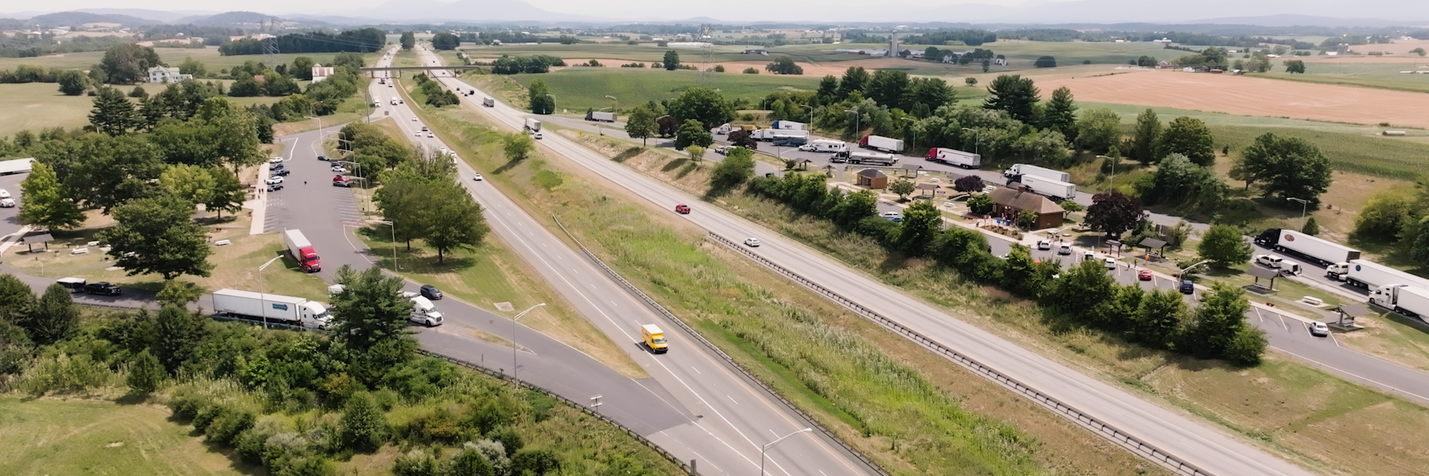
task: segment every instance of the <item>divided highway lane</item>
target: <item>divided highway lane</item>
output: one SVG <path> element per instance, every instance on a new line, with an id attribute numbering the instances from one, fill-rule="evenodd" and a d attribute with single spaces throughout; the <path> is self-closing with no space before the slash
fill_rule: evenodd
<path id="1" fill-rule="evenodd" d="M 638 325 L 663 322 L 660 317 L 624 290 L 586 258 L 487 183 L 473 181 L 474 169 L 459 161 L 459 177 L 485 209 L 494 232 L 501 236 L 549 282 L 553 288 L 652 375 L 653 382 L 644 384 L 662 401 L 648 407 L 664 406 L 689 416 L 678 425 L 664 427 L 644 435 L 683 460 L 697 459 L 701 474 L 749 474 L 760 466 L 760 446 L 809 425 L 692 339 L 670 325 L 664 325 L 674 350 L 662 355 L 651 355 L 638 345 Z M 812 475 L 869 474 L 873 472 L 836 444 L 817 434 L 792 438 L 769 450 L 766 472 L 778 475 Z M 397 106 L 393 113 L 404 127 L 420 127 L 404 104 Z M 604 393 L 602 410 L 624 397 Z M 440 147 L 440 141 L 423 137 L 418 142 L 430 148 Z"/>
<path id="2" fill-rule="evenodd" d="M 712 206 L 686 216 L 689 221 L 734 240 L 757 235 L 766 245 L 754 251 L 768 259 L 930 337 L 1074 407 L 1196 465 L 1215 475 L 1301 475 L 1310 473 L 1214 429 L 1038 355 L 945 314 L 857 272 L 832 262 L 826 257 Z M 550 134 L 543 142 L 549 148 L 665 209 L 679 202 L 698 203 L 697 199 L 614 163 L 559 136 Z M 499 103 L 495 108 L 483 108 L 507 125 L 519 129 L 525 113 Z M 450 78 L 441 79 L 450 86 L 471 87 Z"/>

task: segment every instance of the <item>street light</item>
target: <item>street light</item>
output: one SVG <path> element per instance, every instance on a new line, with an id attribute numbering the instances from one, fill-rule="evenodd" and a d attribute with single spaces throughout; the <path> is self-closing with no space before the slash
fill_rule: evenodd
<path id="1" fill-rule="evenodd" d="M 1303 222 L 1305 217 L 1308 201 L 1304 199 L 1290 197 L 1286 200 L 1293 201 L 1302 203 L 1302 220 Z"/>
<path id="2" fill-rule="evenodd" d="M 605 95 L 606 98 L 609 98 L 613 100 L 612 113 L 613 114 L 615 114 L 618 109 L 618 100 L 616 97 L 609 95 Z"/>
<path id="3" fill-rule="evenodd" d="M 907 149 L 911 150 L 916 148 L 916 140 L 917 128 L 910 128 L 913 133 L 913 139 L 909 145 Z M 911 122 L 916 125 L 917 121 L 915 118 L 909 117 L 902 117 L 903 120 Z"/>
<path id="4" fill-rule="evenodd" d="M 518 314 L 512 318 L 512 337 L 513 363 L 513 381 L 517 381 L 517 366 L 516 361 L 517 355 L 516 332 L 516 321 L 531 311 L 537 308 L 545 305 L 545 303 L 539 303 Z"/>
<path id="5" fill-rule="evenodd" d="M 266 310 L 265 287 L 263 281 L 262 270 L 283 257 L 281 255 L 271 259 L 259 267 L 257 272 L 260 283 L 260 315 L 264 328 L 268 328 L 266 316 Z"/>
<path id="6" fill-rule="evenodd" d="M 792 436 L 802 433 L 807 433 L 812 432 L 812 428 L 804 428 L 779 438 L 763 446 L 761 450 L 760 476 L 764 476 L 766 474 L 764 468 L 765 452 L 771 447 Z"/>
<path id="7" fill-rule="evenodd" d="M 856 122 L 855 135 L 861 133 L 861 129 L 860 124 L 861 115 L 854 109 L 850 109 L 845 111 L 855 115 Z"/>
<path id="8" fill-rule="evenodd" d="M 370 220 L 370 222 L 375 223 L 387 224 L 391 228 L 394 258 L 393 269 L 398 271 L 399 267 L 397 261 L 397 243 L 395 240 L 395 222 L 384 220 Z"/>
<path id="9" fill-rule="evenodd" d="M 809 114 L 808 121 L 811 125 L 812 123 L 812 113 L 814 109 L 813 106 L 807 105 L 800 105 L 803 107 L 809 110 Z"/>
<path id="10" fill-rule="evenodd" d="M 962 131 L 970 131 L 974 132 L 975 136 L 974 143 L 975 141 L 975 154 L 978 154 L 978 151 L 980 131 L 979 129 L 963 128 L 962 127 Z"/>

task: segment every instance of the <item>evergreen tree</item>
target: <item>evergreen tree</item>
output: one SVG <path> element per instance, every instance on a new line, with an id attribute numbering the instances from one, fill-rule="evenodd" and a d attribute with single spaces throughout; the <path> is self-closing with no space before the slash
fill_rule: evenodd
<path id="1" fill-rule="evenodd" d="M 989 97 L 985 99 L 983 107 L 987 109 L 1005 111 L 1013 119 L 1029 124 L 1033 117 L 1034 106 L 1038 101 L 1039 90 L 1035 87 L 1032 78 L 1024 78 L 1019 75 L 1001 75 L 988 87 Z"/>
<path id="2" fill-rule="evenodd" d="M 821 80 L 815 94 L 815 98 L 819 104 L 829 104 L 837 101 L 838 96 L 839 80 L 835 77 L 831 75 L 826 75 Z"/>
<path id="3" fill-rule="evenodd" d="M 1301 232 L 1307 235 L 1314 236 L 1319 234 L 1320 229 L 1314 217 L 1310 217 L 1303 226 Z"/>
<path id="4" fill-rule="evenodd" d="M 1075 139 L 1077 134 L 1073 126 L 1077 119 L 1076 114 L 1077 107 L 1074 103 L 1071 91 L 1065 86 L 1057 89 L 1053 92 L 1051 100 L 1047 103 L 1043 118 L 1042 128 L 1059 131 L 1070 140 Z"/>
<path id="5" fill-rule="evenodd" d="M 159 388 L 165 376 L 163 367 L 155 356 L 145 349 L 133 358 L 130 363 L 129 372 L 126 381 L 127 386 L 135 393 L 146 394 L 152 393 Z"/>
<path id="6" fill-rule="evenodd" d="M 868 72 L 862 67 L 849 67 L 838 83 L 837 96 L 837 100 L 842 100 L 846 99 L 855 92 L 864 94 L 868 87 L 871 78 Z"/>
<path id="7" fill-rule="evenodd" d="M 93 101 L 94 107 L 89 116 L 90 123 L 99 131 L 112 136 L 124 134 L 138 124 L 138 116 L 134 104 L 117 89 L 110 87 L 104 87 L 99 89 L 98 93 Z"/>
<path id="8" fill-rule="evenodd" d="M 166 305 L 160 311 L 154 321 L 154 342 L 153 349 L 156 357 L 171 374 L 176 373 L 180 367 L 192 357 L 205 339 L 207 332 L 205 328 L 206 318 L 177 305 Z"/>
<path id="9" fill-rule="evenodd" d="M 680 66 L 680 59 L 678 53 L 673 50 L 669 50 L 664 54 L 663 61 L 663 67 L 667 70 L 672 71 L 677 70 Z"/>
<path id="10" fill-rule="evenodd" d="M 0 322 L 17 323 L 23 320 L 34 303 L 35 298 L 32 289 L 25 283 L 11 274 L 0 274 Z"/>
<path id="11" fill-rule="evenodd" d="M 411 303 L 401 297 L 402 278 L 384 276 L 378 268 L 372 267 L 358 273 L 345 264 L 337 273 L 337 283 L 344 286 L 343 290 L 331 297 L 331 313 L 333 317 L 333 333 L 354 351 L 365 352 L 376 347 L 383 342 L 407 338 L 406 322 L 411 310 Z"/>
<path id="12" fill-rule="evenodd" d="M 1153 164 L 1158 162 L 1161 157 L 1157 155 L 1157 151 L 1161 133 L 1162 126 L 1157 115 L 1154 110 L 1148 108 L 1137 116 L 1135 131 L 1132 141 L 1132 147 L 1128 152 L 1131 158 L 1143 164 Z"/>
<path id="13" fill-rule="evenodd" d="M 347 399 L 343 414 L 340 421 L 343 439 L 346 444 L 360 451 L 371 452 L 380 448 L 385 441 L 388 431 L 388 427 L 385 416 L 371 395 L 366 392 L 358 392 Z"/>
<path id="14" fill-rule="evenodd" d="M 49 344 L 57 342 L 68 336 L 77 327 L 79 314 L 69 290 L 57 283 L 50 285 L 35 303 L 18 326 L 25 329 L 31 340 L 39 344 Z"/>

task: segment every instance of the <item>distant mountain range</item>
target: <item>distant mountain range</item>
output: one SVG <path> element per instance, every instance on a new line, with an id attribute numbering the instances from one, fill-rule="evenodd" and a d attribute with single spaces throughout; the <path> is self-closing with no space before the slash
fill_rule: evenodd
<path id="1" fill-rule="evenodd" d="M 795 0 L 761 3 L 758 9 L 738 9 L 737 18 L 717 18 L 730 9 L 700 2 L 669 2 L 655 9 L 637 9 L 603 1 L 596 16 L 547 11 L 520 0 L 390 0 L 372 8 L 345 10 L 340 16 L 325 13 L 279 12 L 285 20 L 319 24 L 352 25 L 474 23 L 616 23 L 633 21 L 744 24 L 763 22 L 800 23 L 868 24 L 952 22 L 970 25 L 1108 25 L 1122 23 L 1182 25 L 1197 24 L 1346 27 L 1429 26 L 1429 11 L 1421 0 L 1360 0 L 1351 4 L 1338 0 L 1200 0 L 1192 3 L 1181 0 L 1030 0 L 1017 6 L 968 3 L 935 5 L 883 4 L 870 8 L 822 7 L 818 0 Z M 220 13 L 199 11 L 172 12 L 138 9 L 107 8 L 44 14 L 28 12 L 0 17 L 25 18 L 48 27 L 95 22 L 111 22 L 139 26 L 161 23 L 187 23 L 221 26 L 254 23 L 268 14 L 245 12 Z M 1346 18 L 1372 15 L 1386 18 Z"/>

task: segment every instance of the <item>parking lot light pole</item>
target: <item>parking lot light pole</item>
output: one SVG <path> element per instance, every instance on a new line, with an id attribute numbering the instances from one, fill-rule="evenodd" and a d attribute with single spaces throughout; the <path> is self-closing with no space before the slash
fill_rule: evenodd
<path id="1" fill-rule="evenodd" d="M 393 267 L 394 271 L 400 269 L 397 260 L 397 243 L 395 240 L 395 222 L 384 220 L 369 220 L 373 223 L 379 223 L 389 225 L 392 234 L 393 252 L 394 258 Z"/>
<path id="2" fill-rule="evenodd" d="M 282 257 L 281 255 L 271 259 L 259 267 L 257 272 L 260 283 L 260 315 L 264 328 L 267 329 L 268 325 L 266 317 L 266 308 L 267 308 L 265 296 L 266 290 L 263 281 L 262 271 L 267 267 L 276 261 L 280 260 Z"/>
<path id="3" fill-rule="evenodd" d="M 1308 201 L 1304 199 L 1290 197 L 1286 200 L 1298 202 L 1302 203 L 1302 223 L 1305 218 Z"/>
<path id="4" fill-rule="evenodd" d="M 764 476 L 766 474 L 764 468 L 765 454 L 768 449 L 790 437 L 802 433 L 807 433 L 812 432 L 812 428 L 803 428 L 805 429 L 798 430 L 775 440 L 774 441 L 762 446 L 761 451 L 760 476 Z"/>
<path id="5" fill-rule="evenodd" d="M 813 106 L 807 105 L 800 105 L 805 108 L 809 110 L 808 123 L 812 125 L 812 114 L 814 109 Z"/>
<path id="6" fill-rule="evenodd" d="M 512 318 L 512 335 L 513 365 L 513 382 L 519 381 L 517 378 L 517 365 L 516 361 L 517 357 L 516 330 L 516 322 L 525 315 L 538 307 L 544 306 L 547 303 L 539 303 L 523 311 Z"/>
<path id="7" fill-rule="evenodd" d="M 962 128 L 963 131 L 970 131 L 974 132 L 975 138 L 974 137 L 975 150 L 975 154 L 980 154 L 978 153 L 980 130 L 976 129 L 966 128 Z"/>

